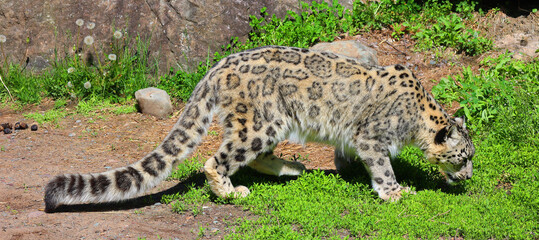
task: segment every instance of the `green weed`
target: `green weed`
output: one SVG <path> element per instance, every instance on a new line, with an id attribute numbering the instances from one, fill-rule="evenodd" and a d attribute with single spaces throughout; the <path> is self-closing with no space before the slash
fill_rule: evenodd
<path id="1" fill-rule="evenodd" d="M 110 111 L 116 115 L 120 115 L 124 114 L 133 113 L 137 112 L 137 108 L 132 104 L 128 105 L 122 105 L 116 106 Z"/>
<path id="2" fill-rule="evenodd" d="M 199 154 L 193 157 L 188 159 L 187 159 L 182 163 L 178 164 L 177 168 L 172 172 L 168 179 L 171 180 L 177 180 L 182 181 L 194 175 L 195 174 L 200 172 L 203 166 L 203 162 Z"/>
<path id="3" fill-rule="evenodd" d="M 422 28 L 422 25 L 416 26 L 418 32 L 412 37 L 420 41 L 415 45 L 419 49 L 432 49 L 439 46 L 444 47 L 450 47 L 454 48 L 458 51 L 463 52 L 469 55 L 477 55 L 485 52 L 493 48 L 492 40 L 482 37 L 478 31 L 467 29 L 463 20 L 458 14 L 450 14 L 445 16 L 441 16 L 437 18 L 435 23 L 429 28 Z"/>
<path id="4" fill-rule="evenodd" d="M 39 124 L 48 123 L 58 123 L 58 121 L 62 118 L 66 117 L 69 114 L 64 110 L 56 109 L 52 109 L 42 113 L 30 113 L 22 115 L 26 118 L 31 119 L 32 119 Z"/>
<path id="5" fill-rule="evenodd" d="M 539 99 L 532 97 L 539 93 L 539 72 L 539 62 L 535 61 L 529 64 L 519 61 L 511 59 L 511 54 L 502 55 L 495 59 L 489 58 L 482 62 L 489 68 L 486 70 L 482 69 L 478 75 L 473 74 L 469 67 L 464 67 L 462 75 L 441 79 L 440 84 L 432 88 L 433 94 L 441 101 L 447 103 L 454 101 L 458 101 L 463 109 L 458 114 L 466 115 L 467 118 L 473 122 L 472 127 L 474 129 L 485 126 L 497 118 L 506 118 L 510 121 L 520 114 L 520 123 L 513 123 L 512 126 L 518 126 L 522 133 L 528 132 L 532 135 L 537 134 L 537 116 L 539 116 Z M 501 129 L 512 128 L 509 125 Z"/>

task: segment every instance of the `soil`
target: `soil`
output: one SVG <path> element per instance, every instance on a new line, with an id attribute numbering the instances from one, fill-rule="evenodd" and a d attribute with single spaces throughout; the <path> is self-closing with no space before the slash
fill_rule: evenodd
<path id="1" fill-rule="evenodd" d="M 66 208 L 64 212 L 49 214 L 44 213 L 43 193 L 45 184 L 54 176 L 63 173 L 77 173 L 100 172 L 113 168 L 121 167 L 136 161 L 155 148 L 171 128 L 183 106 L 178 104 L 174 116 L 163 121 L 138 113 L 115 115 L 104 112 L 89 116 L 71 115 L 54 123 L 41 125 L 37 131 L 19 130 L 9 134 L 0 134 L 0 239 L 134 239 L 144 237 L 150 238 L 185 239 L 206 238 L 219 239 L 235 230 L 228 225 L 238 218 L 254 219 L 258 216 L 233 205 L 218 205 L 211 202 L 204 204 L 202 213 L 195 216 L 191 213 L 173 213 L 170 206 L 159 203 L 160 195 L 184 190 L 185 182 L 167 181 L 161 184 L 150 192 L 151 198 L 143 197 L 116 204 L 81 206 L 73 208 Z M 440 78 L 461 72 L 462 66 L 470 66 L 474 71 L 480 67 L 480 61 L 487 56 L 495 56 L 506 50 L 518 53 L 514 57 L 525 59 L 538 58 L 534 50 L 539 48 L 539 14 L 532 14 L 526 17 L 511 18 L 498 11 L 479 19 L 477 26 L 494 37 L 496 46 L 501 48 L 478 57 L 466 57 L 447 50 L 443 60 L 436 59 L 432 53 L 412 52 L 413 41 L 406 35 L 399 41 L 392 40 L 389 29 L 351 37 L 347 36 L 342 39 L 355 39 L 377 50 L 380 65 L 402 63 L 413 70 L 424 86 L 430 91 Z M 310 169 L 333 169 L 333 147 L 320 144 L 297 145 L 285 141 L 276 148 L 275 154 L 287 159 L 297 156 L 308 156 L 309 161 L 298 159 Z M 43 112 L 53 107 L 52 101 L 46 101 L 38 106 L 27 106 L 21 110 L 12 110 L 9 105 L 0 109 L 0 123 L 24 121 L 30 124 L 22 114 L 33 112 Z M 220 143 L 220 127 L 214 122 L 209 130 L 218 132 L 218 136 L 208 135 L 201 146 L 195 152 L 207 158 L 214 153 Z M 451 113 L 456 111 L 458 104 L 444 107 Z M 199 236 L 200 228 L 205 228 L 204 235 Z"/>

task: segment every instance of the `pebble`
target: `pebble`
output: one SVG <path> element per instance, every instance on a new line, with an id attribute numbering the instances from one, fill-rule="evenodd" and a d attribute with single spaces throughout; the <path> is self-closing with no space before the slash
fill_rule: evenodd
<path id="1" fill-rule="evenodd" d="M 75 135 L 75 133 L 71 133 L 67 136 L 72 137 L 76 136 Z"/>
<path id="2" fill-rule="evenodd" d="M 433 65 L 437 64 L 436 63 L 436 61 L 432 60 L 430 60 L 430 64 Z"/>
<path id="3" fill-rule="evenodd" d="M 76 120 L 75 124 L 76 123 L 81 123 L 81 120 Z"/>

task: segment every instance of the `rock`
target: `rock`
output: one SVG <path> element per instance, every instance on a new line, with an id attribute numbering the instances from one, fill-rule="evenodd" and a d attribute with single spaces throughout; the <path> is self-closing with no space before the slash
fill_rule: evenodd
<path id="1" fill-rule="evenodd" d="M 376 50 L 364 45 L 357 41 L 350 40 L 348 41 L 342 41 L 327 43 L 321 43 L 317 44 L 310 48 L 311 50 L 320 51 L 326 51 L 335 53 L 349 57 L 357 59 L 361 62 L 369 65 L 373 65 L 377 66 L 378 64 L 377 54 Z"/>
<path id="2" fill-rule="evenodd" d="M 172 106 L 171 102 L 170 97 L 165 91 L 160 89 L 151 87 L 152 88 L 147 88 L 139 90 L 135 94 L 139 108 L 142 113 L 147 114 L 163 119 L 169 116 L 172 112 Z"/>
<path id="3" fill-rule="evenodd" d="M 97 64 L 95 56 L 109 55 L 109 51 L 99 54 L 93 53 L 93 49 L 82 44 L 85 36 L 93 36 L 96 49 L 109 49 L 114 30 L 121 30 L 125 37 L 127 32 L 133 42 L 137 34 L 146 39 L 151 39 L 149 49 L 151 54 L 150 59 L 159 58 L 159 69 L 166 71 L 179 63 L 185 70 L 194 67 L 201 61 L 205 60 L 207 55 L 219 50 L 230 42 L 232 37 L 238 37 L 242 40 L 246 39 L 251 29 L 249 22 L 251 14 L 260 17 L 260 9 L 266 6 L 270 18 L 273 14 L 282 18 L 288 10 L 299 11 L 298 0 L 281 0 L 277 1 L 253 0 L 218 1 L 196 0 L 149 0 L 137 2 L 100 0 L 92 1 L 68 0 L 50 0 L 34 1 L 2 0 L 0 6 L 0 34 L 6 35 L 7 41 L 3 47 L 12 62 L 21 63 L 28 59 L 28 69 L 38 70 L 49 65 L 49 61 L 53 60 L 56 52 L 60 56 L 73 53 L 73 46 L 78 46 L 86 57 L 92 53 L 94 64 Z M 340 1 L 348 10 L 352 8 L 352 0 Z M 76 19 L 85 20 L 81 27 L 75 24 Z M 324 0 L 330 4 L 332 0 Z"/>

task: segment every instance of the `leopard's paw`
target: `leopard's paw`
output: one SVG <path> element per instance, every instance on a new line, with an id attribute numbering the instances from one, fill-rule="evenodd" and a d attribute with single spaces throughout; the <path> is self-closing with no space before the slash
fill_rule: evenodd
<path id="1" fill-rule="evenodd" d="M 397 201 L 402 198 L 402 197 L 405 193 L 410 194 L 415 194 L 417 193 L 409 188 L 411 187 L 405 187 L 399 186 L 397 189 L 388 191 L 386 192 L 381 192 L 379 193 L 380 197 L 381 198 L 386 201 L 396 202 Z"/>
<path id="2" fill-rule="evenodd" d="M 234 189 L 234 193 L 233 191 L 232 196 L 234 198 L 243 198 L 249 195 L 250 194 L 250 190 L 246 187 L 241 185 L 240 186 L 236 186 Z"/>

